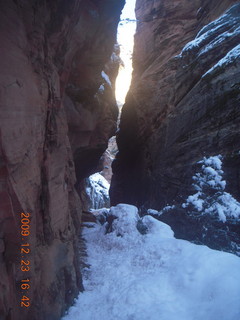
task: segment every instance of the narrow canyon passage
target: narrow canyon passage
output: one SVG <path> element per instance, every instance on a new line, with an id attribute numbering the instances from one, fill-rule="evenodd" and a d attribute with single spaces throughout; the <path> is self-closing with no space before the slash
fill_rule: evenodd
<path id="1" fill-rule="evenodd" d="M 39 1 L 9 0 L 0 2 L 0 265 L 0 320 L 117 320 L 201 320 L 239 320 L 240 278 L 240 97 L 240 2 L 236 0 L 224 0 L 220 3 L 212 0 L 153 0 L 137 0 L 135 8 L 136 18 L 129 10 L 134 7 L 134 1 L 114 0 L 43 0 Z M 133 58 L 128 62 L 119 56 L 119 49 Z M 104 157 L 110 138 L 111 160 Z M 137 24 L 133 52 L 130 37 Z M 130 61 L 133 62 L 132 81 L 127 70 L 131 72 Z M 113 176 L 110 168 L 113 156 L 117 156 L 112 164 Z M 117 118 L 120 104 L 121 118 Z M 117 148 L 113 139 L 116 134 Z M 127 47 L 120 42 L 127 41 Z M 110 199 L 108 192 L 110 180 Z"/>
<path id="2" fill-rule="evenodd" d="M 174 2 L 173 6 L 159 1 L 155 2 L 137 1 L 137 31 L 133 57 L 134 67 L 132 84 L 123 108 L 117 140 L 119 151 L 113 164 L 114 173 L 110 194 L 112 203 L 115 207 L 98 209 L 93 207 L 92 213 L 97 223 L 85 222 L 83 232 L 89 255 L 85 262 L 89 267 L 83 269 L 85 291 L 63 319 L 70 320 L 81 319 L 81 311 L 86 319 L 132 319 L 141 320 L 150 319 L 177 320 L 207 319 L 238 320 L 240 313 L 238 301 L 240 296 L 239 275 L 239 246 L 240 240 L 239 161 L 239 105 L 236 100 L 239 95 L 239 89 L 231 91 L 239 79 L 239 3 L 221 16 L 221 11 L 229 8 L 227 2 L 219 9 L 220 19 L 215 12 L 217 8 L 212 3 L 184 5 Z M 226 278 L 227 270 L 233 268 L 233 281 Z M 236 267 L 228 254 L 219 251 L 230 252 L 235 255 Z M 227 302 L 220 292 L 231 292 Z M 226 45 L 224 50 L 219 43 Z M 98 184 L 97 193 L 101 195 Z M 138 208 L 123 203 L 137 206 Z"/>
<path id="3" fill-rule="evenodd" d="M 119 65 L 118 73 L 115 82 L 111 83 L 109 78 L 106 74 L 109 82 L 115 91 L 116 100 L 119 112 L 117 126 L 119 125 L 122 107 L 125 102 L 125 99 L 131 83 L 132 73 L 132 61 L 134 38 L 136 27 L 135 4 L 135 0 L 127 0 L 120 17 L 117 34 L 117 43 L 114 49 L 114 53 L 111 58 L 112 61 Z M 86 186 L 88 201 L 88 207 L 84 208 L 87 212 L 92 208 L 97 209 L 103 207 L 109 207 L 110 203 L 109 194 L 109 188 L 112 177 L 112 163 L 116 156 L 118 149 L 115 135 L 108 141 L 108 147 L 101 157 L 97 168 L 98 172 L 86 179 Z M 104 185 L 104 189 L 100 187 Z M 107 181 L 102 178 L 103 176 Z"/>

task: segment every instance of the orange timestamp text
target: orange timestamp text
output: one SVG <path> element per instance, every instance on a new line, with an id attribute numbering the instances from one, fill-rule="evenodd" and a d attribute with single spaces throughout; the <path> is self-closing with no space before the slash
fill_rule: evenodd
<path id="1" fill-rule="evenodd" d="M 22 211 L 21 216 L 21 221 L 20 230 L 21 236 L 20 257 L 20 269 L 22 273 L 22 279 L 20 282 L 21 295 L 21 299 L 20 303 L 21 307 L 26 308 L 30 307 L 31 304 L 30 299 L 28 294 L 31 287 L 29 274 L 31 269 L 31 264 L 29 256 L 30 252 L 31 252 L 30 247 L 29 241 L 30 233 L 30 213 L 23 213 Z"/>

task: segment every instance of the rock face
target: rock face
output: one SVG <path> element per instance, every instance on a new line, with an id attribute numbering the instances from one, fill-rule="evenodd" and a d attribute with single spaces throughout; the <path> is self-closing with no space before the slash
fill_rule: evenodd
<path id="1" fill-rule="evenodd" d="M 112 163 L 115 158 L 118 151 L 116 142 L 116 138 L 114 135 L 113 137 L 109 139 L 108 146 L 107 150 L 105 151 L 103 155 L 100 159 L 99 164 L 99 170 L 101 170 L 101 175 L 110 183 L 111 183 L 112 175 Z"/>
<path id="2" fill-rule="evenodd" d="M 194 215 L 191 211 L 182 208 L 182 204 L 189 195 L 193 194 L 192 179 L 198 161 L 209 156 L 222 154 L 223 161 L 224 178 L 227 182 L 226 191 L 230 193 L 239 201 L 240 197 L 240 111 L 239 107 L 240 95 L 240 1 L 221 1 L 221 4 L 213 1 L 153 1 L 137 0 L 136 12 L 138 23 L 133 57 L 134 69 L 132 83 L 123 110 L 120 123 L 120 130 L 117 137 L 119 152 L 113 164 L 113 177 L 110 192 L 111 204 L 127 203 L 139 206 L 145 215 L 147 207 L 160 210 L 167 205 L 175 205 L 172 209 L 164 211 L 158 218 L 169 224 L 177 237 L 206 245 L 215 249 L 228 251 L 239 255 L 239 229 L 240 223 L 239 219 L 229 219 L 225 222 L 208 215 Z"/>
<path id="3" fill-rule="evenodd" d="M 138 0 L 136 5 L 137 27 L 133 59 L 134 72 L 131 87 L 121 116 L 120 129 L 117 139 L 119 152 L 113 166 L 113 177 L 110 194 L 113 205 L 120 202 L 160 209 L 172 201 L 181 202 L 184 197 L 192 193 L 191 180 L 193 173 L 193 165 L 205 156 L 221 154 L 224 156 L 224 171 L 226 172 L 227 188 L 239 201 L 240 187 L 239 151 L 240 147 L 240 111 L 239 107 L 240 91 L 240 2 L 232 0 L 218 2 L 209 0 L 183 1 L 156 1 Z"/>
<path id="4" fill-rule="evenodd" d="M 0 1 L 0 35 L 1 39 L 0 58 L 0 117 L 1 121 L 0 140 L 0 164 L 1 176 L 0 199 L 0 319 L 19 320 L 54 320 L 60 317 L 82 288 L 81 277 L 78 260 L 78 239 L 82 204 L 74 186 L 80 184 L 82 179 L 94 170 L 95 165 L 107 145 L 107 140 L 113 133 L 116 125 L 117 111 L 114 95 L 106 72 L 116 38 L 116 29 L 124 2 L 119 0 L 83 1 L 78 0 L 68 1 L 55 0 L 51 1 Z M 30 234 L 21 232 L 21 212 L 30 214 Z M 21 288 L 22 279 L 29 279 L 30 286 L 29 290 Z M 30 251 L 21 252 L 21 244 L 29 244 Z M 21 300 L 27 305 L 30 300 L 31 305 L 21 308 Z M 26 224 L 29 220 L 22 220 Z"/>

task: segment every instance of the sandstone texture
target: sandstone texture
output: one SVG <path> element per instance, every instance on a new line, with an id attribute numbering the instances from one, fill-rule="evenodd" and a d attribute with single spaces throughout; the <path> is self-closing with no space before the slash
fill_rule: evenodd
<path id="1" fill-rule="evenodd" d="M 117 137 L 119 152 L 113 166 L 113 179 L 111 187 L 111 200 L 113 205 L 121 202 L 159 209 L 175 201 L 180 203 L 185 196 L 191 194 L 191 178 L 193 174 L 193 165 L 205 156 L 221 154 L 224 156 L 224 169 L 226 176 L 228 190 L 239 199 L 240 191 L 239 151 L 240 147 L 240 111 L 239 107 L 240 91 L 240 62 L 239 53 L 240 25 L 240 5 L 238 1 L 228 0 L 219 2 L 207 0 L 185 1 L 156 1 L 138 0 L 136 6 L 137 28 L 133 58 L 134 71 L 131 86 L 122 113 L 119 133 Z"/>
<path id="2" fill-rule="evenodd" d="M 181 206 L 187 196 L 193 194 L 192 178 L 197 162 L 205 157 L 222 154 L 223 162 L 224 178 L 227 182 L 226 191 L 231 193 L 239 202 L 240 198 L 240 30 L 240 2 L 231 0 L 218 2 L 209 0 L 183 1 L 157 1 L 137 0 L 136 8 L 137 26 L 133 58 L 133 80 L 122 112 L 117 140 L 119 151 L 113 164 L 113 176 L 110 192 L 112 206 L 118 203 L 127 203 L 137 205 L 145 215 L 147 207 L 160 210 L 167 205 L 175 205 L 174 209 L 165 212 L 158 218 L 171 225 L 177 237 L 207 245 L 212 248 L 232 252 L 239 255 L 240 234 L 239 220 L 229 219 L 225 224 L 212 217 L 195 217 Z"/>
<path id="3" fill-rule="evenodd" d="M 81 247 L 78 241 L 82 202 L 76 190 L 81 183 L 82 179 L 92 172 L 107 145 L 108 138 L 114 134 L 117 117 L 117 108 L 113 92 L 114 80 L 117 70 L 117 61 L 111 58 L 116 38 L 116 30 L 124 0 L 101 0 L 41 1 L 9 0 L 0 2 L 0 121 L 1 125 L 0 134 L 0 271 L 0 320 L 58 320 L 73 300 L 82 288 L 78 256 Z M 30 236 L 21 236 L 21 212 L 30 213 Z M 21 289 L 21 279 L 30 279 L 30 290 Z M 29 243 L 30 253 L 22 255 L 20 246 L 24 243 Z M 31 302 L 30 307 L 21 307 L 21 300 L 24 294 Z M 28 272 L 21 270 L 22 260 L 30 263 Z"/>
<path id="4" fill-rule="evenodd" d="M 107 150 L 105 151 L 103 155 L 100 159 L 99 164 L 99 170 L 102 176 L 110 183 L 111 183 L 112 175 L 112 163 L 115 158 L 118 151 L 118 150 L 116 142 L 116 138 L 114 135 L 113 137 L 109 139 L 108 146 Z"/>

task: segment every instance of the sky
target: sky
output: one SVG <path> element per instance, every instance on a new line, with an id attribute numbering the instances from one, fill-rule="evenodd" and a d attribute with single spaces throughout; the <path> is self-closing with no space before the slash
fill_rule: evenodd
<path id="1" fill-rule="evenodd" d="M 136 22 L 126 22 L 119 23 L 118 32 L 118 42 L 120 45 L 121 51 L 120 55 L 124 63 L 124 67 L 120 68 L 118 77 L 116 81 L 116 98 L 119 103 L 123 104 L 125 100 L 125 97 L 129 88 L 131 80 L 132 68 L 132 53 L 133 49 L 134 35 L 136 27 Z M 127 18 L 135 20 L 135 0 L 126 0 L 125 6 L 122 12 L 121 19 L 127 19 Z"/>

